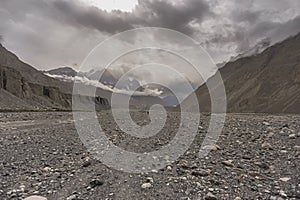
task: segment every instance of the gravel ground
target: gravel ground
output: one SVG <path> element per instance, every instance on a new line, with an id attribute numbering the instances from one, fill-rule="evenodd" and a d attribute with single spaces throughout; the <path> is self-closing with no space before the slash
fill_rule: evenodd
<path id="1" fill-rule="evenodd" d="M 206 129 L 208 125 L 209 115 L 202 116 L 199 132 L 189 150 L 175 162 L 164 168 L 155 172 L 139 174 L 131 174 L 110 169 L 90 155 L 78 137 L 72 118 L 72 113 L 51 112 L 47 113 L 0 113 L 0 153 L 1 157 L 0 170 L 0 199 L 23 199 L 32 195 L 38 195 L 53 199 L 180 199 L 274 199 L 300 199 L 300 115 L 227 114 L 225 126 L 219 140 L 207 157 L 200 159 L 198 153 Z M 138 152 L 142 152 L 154 150 L 166 144 L 174 136 L 179 120 L 178 113 L 168 113 L 167 125 L 159 135 L 150 139 L 136 139 L 121 132 L 113 121 L 108 111 L 103 111 L 97 115 L 107 135 L 113 143 L 127 150 Z M 143 125 L 149 123 L 146 113 L 134 112 L 131 117 L 139 124 Z"/>

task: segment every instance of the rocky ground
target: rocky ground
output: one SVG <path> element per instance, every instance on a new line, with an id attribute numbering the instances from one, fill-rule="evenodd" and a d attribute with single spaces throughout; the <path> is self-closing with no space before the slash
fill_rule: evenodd
<path id="1" fill-rule="evenodd" d="M 188 151 L 176 162 L 160 170 L 142 174 L 131 174 L 110 169 L 90 155 L 79 139 L 72 118 L 72 113 L 45 112 L 23 113 L 0 113 L 0 199 L 23 199 L 29 196 L 38 195 L 53 199 L 180 199 L 273 199 L 300 199 L 300 115 L 294 115 L 228 114 L 223 132 L 219 140 L 208 156 L 202 159 L 198 158 L 198 152 L 208 124 L 209 115 L 202 116 L 201 124 L 198 135 Z M 114 144 L 129 150 L 138 152 L 154 150 L 166 144 L 173 136 L 178 123 L 177 113 L 169 113 L 169 120 L 162 134 L 148 141 L 135 139 L 126 135 L 119 130 L 113 122 L 108 111 L 99 113 L 99 119 L 107 135 Z M 147 124 L 147 117 L 142 113 L 133 113 L 132 117 L 140 124 Z"/>

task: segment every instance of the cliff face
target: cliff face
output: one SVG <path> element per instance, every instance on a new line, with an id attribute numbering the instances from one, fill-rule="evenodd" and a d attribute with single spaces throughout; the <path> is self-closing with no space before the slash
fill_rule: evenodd
<path id="1" fill-rule="evenodd" d="M 4 90 L 30 105 L 31 105 L 31 109 L 51 109 L 49 108 L 58 109 L 71 109 L 71 95 L 65 94 L 61 92 L 58 88 L 40 85 L 36 83 L 29 82 L 22 76 L 20 72 L 9 67 L 0 66 L 0 89 Z M 11 110 L 15 108 L 10 107 L 6 107 L 2 106 L 0 109 L 7 110 Z"/>
<path id="2" fill-rule="evenodd" d="M 23 78 L 27 80 L 28 82 L 46 86 L 54 87 L 59 88 L 60 91 L 64 93 L 72 94 L 72 83 L 65 83 L 53 78 L 47 76 L 42 73 L 38 70 L 24 62 L 19 59 L 16 55 L 9 51 L 4 47 L 0 44 L 0 66 L 5 66 L 10 68 L 13 69 L 21 74 Z"/>
<path id="3" fill-rule="evenodd" d="M 0 43 L 0 110 L 42 110 L 57 109 L 70 110 L 72 107 L 72 83 L 65 83 L 47 76 L 25 63 L 19 60 L 17 56 L 6 50 Z M 95 98 L 89 97 L 83 95 L 79 98 L 85 101 L 94 101 L 97 110 L 106 109 L 109 107 L 109 103 L 107 99 L 99 96 Z"/>
<path id="4" fill-rule="evenodd" d="M 30 88 L 28 84 L 18 71 L 12 69 L 7 67 L 4 67 L 0 66 L 0 88 L 1 88 L 20 98 L 29 98 L 31 97 Z"/>
<path id="5" fill-rule="evenodd" d="M 238 59 L 239 60 L 226 64 L 220 71 L 224 82 L 227 98 L 228 108 L 228 112 L 240 112 L 273 113 L 300 113 L 300 33 L 298 35 L 290 38 L 267 49 L 259 55 Z M 200 106 L 200 110 L 210 112 L 210 97 L 206 85 L 202 85 L 196 92 Z M 187 98 L 183 103 L 192 110 L 195 105 L 190 104 L 190 98 Z M 212 81 L 214 77 L 213 77 L 207 81 Z"/>

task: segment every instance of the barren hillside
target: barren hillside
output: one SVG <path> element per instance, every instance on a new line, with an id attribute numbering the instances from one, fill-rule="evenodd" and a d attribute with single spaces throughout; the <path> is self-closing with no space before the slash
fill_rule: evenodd
<path id="1" fill-rule="evenodd" d="M 228 112 L 248 112 L 271 113 L 300 113 L 300 33 L 298 35 L 290 38 L 267 49 L 259 55 L 239 59 L 239 60 L 227 64 L 222 68 L 220 70 L 224 83 L 226 91 L 228 107 Z M 196 91 L 196 93 L 200 103 L 200 109 L 203 111 L 210 111 L 210 98 L 205 84 Z M 191 102 L 189 97 L 182 103 L 189 106 L 192 110 L 195 105 L 187 105 Z M 208 81 L 212 81 L 213 77 Z"/>

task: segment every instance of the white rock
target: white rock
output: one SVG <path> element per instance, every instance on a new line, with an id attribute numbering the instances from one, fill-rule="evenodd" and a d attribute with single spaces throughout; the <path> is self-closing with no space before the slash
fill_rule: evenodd
<path id="1" fill-rule="evenodd" d="M 42 169 L 44 170 L 42 171 L 46 172 L 50 172 L 52 169 L 50 167 L 46 167 Z"/>
<path id="2" fill-rule="evenodd" d="M 31 196 L 24 199 L 25 200 L 47 200 L 47 198 L 40 196 Z"/>
<path id="3" fill-rule="evenodd" d="M 203 198 L 206 200 L 217 200 L 217 197 L 210 192 L 208 192 L 206 196 Z"/>
<path id="4" fill-rule="evenodd" d="M 67 200 L 72 200 L 76 199 L 76 195 L 72 195 L 68 197 L 67 196 Z"/>
<path id="5" fill-rule="evenodd" d="M 227 161 L 222 161 L 222 165 L 223 164 L 229 167 L 234 167 L 234 164 L 232 162 L 234 161 L 230 160 L 225 160 Z"/>
<path id="6" fill-rule="evenodd" d="M 279 193 L 280 195 L 281 196 L 286 198 L 287 197 L 287 193 L 286 195 L 285 192 L 281 190 Z"/>
<path id="7" fill-rule="evenodd" d="M 219 146 L 215 144 L 213 145 L 208 145 L 203 147 L 203 149 L 207 150 L 216 151 L 221 149 L 220 146 Z"/>
<path id="8" fill-rule="evenodd" d="M 285 182 L 289 181 L 291 178 L 289 177 L 282 177 L 284 178 L 280 178 L 279 180 Z"/>
<path id="9" fill-rule="evenodd" d="M 270 126 L 270 123 L 269 123 L 265 121 L 264 120 L 263 125 Z"/>
<path id="10" fill-rule="evenodd" d="M 153 187 L 152 186 L 151 183 L 145 183 L 140 186 L 144 189 Z"/>
<path id="11" fill-rule="evenodd" d="M 300 146 L 296 145 L 295 147 L 294 145 L 294 150 L 299 151 L 300 151 Z"/>
<path id="12" fill-rule="evenodd" d="M 270 143 L 265 142 L 260 146 L 264 149 L 271 149 L 272 147 Z"/>
<path id="13" fill-rule="evenodd" d="M 290 134 L 289 137 L 291 139 L 296 139 L 296 134 Z"/>
<path id="14" fill-rule="evenodd" d="M 267 133 L 273 132 L 273 128 L 271 127 L 267 127 L 266 129 Z"/>
<path id="15" fill-rule="evenodd" d="M 269 132 L 267 136 L 269 138 L 273 137 L 274 136 L 274 132 Z"/>

